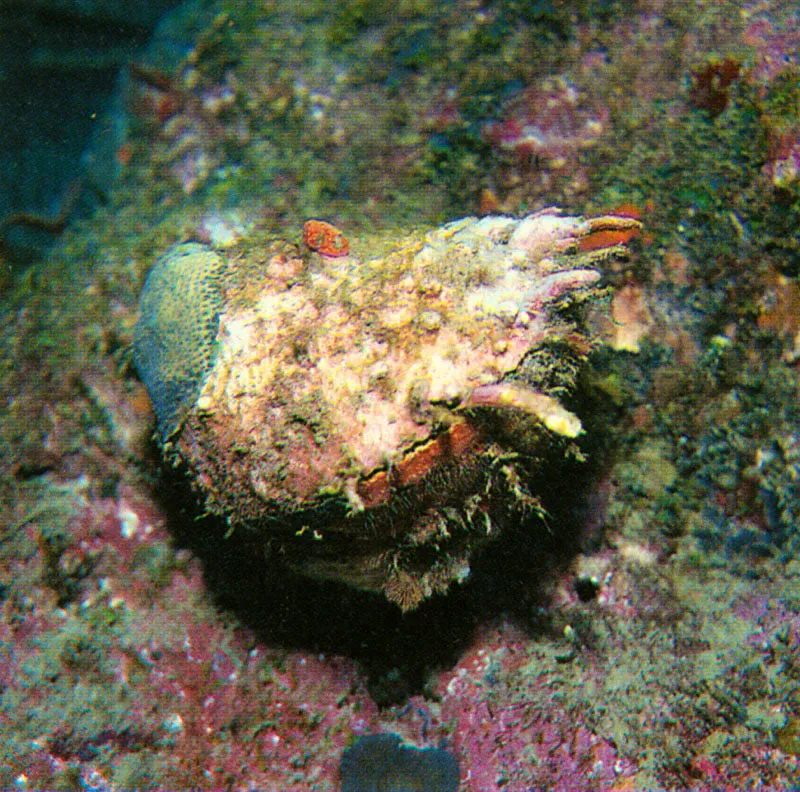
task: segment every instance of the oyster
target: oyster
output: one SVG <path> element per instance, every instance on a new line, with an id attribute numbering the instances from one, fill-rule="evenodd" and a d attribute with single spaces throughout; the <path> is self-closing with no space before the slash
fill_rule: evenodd
<path id="1" fill-rule="evenodd" d="M 639 224 L 628 217 L 571 218 L 551 209 L 519 219 L 501 216 L 463 219 L 415 237 L 371 259 L 354 253 L 335 258 L 282 243 L 227 265 L 208 268 L 222 301 L 212 301 L 213 321 L 196 305 L 204 345 L 211 342 L 215 353 L 186 377 L 175 371 L 175 357 L 156 347 L 186 342 L 179 323 L 159 328 L 175 295 L 164 277 L 191 258 L 175 248 L 157 263 L 145 284 L 134 357 L 154 401 L 172 390 L 159 381 L 159 361 L 170 360 L 169 377 L 180 382 L 179 395 L 196 394 L 193 404 L 177 411 L 156 403 L 164 452 L 186 465 L 209 510 L 225 517 L 231 527 L 257 533 L 300 573 L 381 592 L 404 609 L 414 608 L 427 597 L 467 578 L 473 553 L 512 520 L 539 508 L 533 484 L 545 449 L 564 453 L 581 430 L 580 419 L 561 404 L 593 342 L 584 325 L 585 306 L 600 295 L 597 259 L 620 252 Z M 193 246 L 190 252 L 208 262 L 208 252 Z"/>

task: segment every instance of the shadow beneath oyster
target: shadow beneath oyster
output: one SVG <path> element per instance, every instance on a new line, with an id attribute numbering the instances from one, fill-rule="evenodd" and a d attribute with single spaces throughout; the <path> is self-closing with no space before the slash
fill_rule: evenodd
<path id="1" fill-rule="evenodd" d="M 599 465 L 565 461 L 542 477 L 538 494 L 547 513 L 546 521 L 536 517 L 508 526 L 471 561 L 471 573 L 466 583 L 451 586 L 446 594 L 433 596 L 414 611 L 404 613 L 381 594 L 357 590 L 341 583 L 317 581 L 294 573 L 258 544 L 257 538 L 240 529 L 226 536 L 226 524 L 216 517 L 202 516 L 194 493 L 180 475 L 166 470 L 160 497 L 170 516 L 170 525 L 177 544 L 188 549 L 201 560 L 210 594 L 218 607 L 229 612 L 266 643 L 310 651 L 350 656 L 362 665 L 371 694 L 381 707 L 403 703 L 409 696 L 422 692 L 431 671 L 454 665 L 480 625 L 505 616 L 532 633 L 559 635 L 548 608 L 549 592 L 574 557 L 590 540 L 586 534 L 591 489 Z"/>

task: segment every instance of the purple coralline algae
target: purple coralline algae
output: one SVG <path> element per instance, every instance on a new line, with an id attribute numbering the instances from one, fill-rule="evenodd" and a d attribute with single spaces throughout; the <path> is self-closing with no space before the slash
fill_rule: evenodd
<path id="1" fill-rule="evenodd" d="M 186 56 L 176 68 L 156 67 L 147 53 L 129 70 L 117 160 L 120 177 L 91 217 L 70 218 L 50 256 L 22 271 L 3 246 L 0 354 L 0 789 L 214 789 L 334 792 L 351 783 L 420 785 L 444 768 L 443 788 L 471 792 L 796 789 L 800 770 L 800 487 L 800 255 L 797 244 L 797 2 L 490 3 L 220 2 L 208 26 L 190 14 L 172 31 Z"/>

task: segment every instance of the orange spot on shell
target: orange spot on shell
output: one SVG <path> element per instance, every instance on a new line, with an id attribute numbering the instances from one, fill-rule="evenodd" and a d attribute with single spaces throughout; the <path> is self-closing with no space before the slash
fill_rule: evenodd
<path id="1" fill-rule="evenodd" d="M 342 231 L 326 221 L 316 220 L 309 220 L 304 224 L 303 235 L 305 245 L 311 250 L 330 257 L 340 257 L 346 255 L 349 251 L 349 243 Z"/>
<path id="2" fill-rule="evenodd" d="M 408 452 L 399 462 L 387 470 L 380 470 L 357 484 L 357 492 L 363 503 L 365 508 L 372 508 L 387 503 L 395 489 L 418 484 L 438 466 L 453 461 L 479 445 L 481 434 L 477 428 L 466 421 L 461 421 L 450 427 L 443 433 Z"/>
<path id="3" fill-rule="evenodd" d="M 633 238 L 639 235 L 640 231 L 638 227 L 634 227 L 623 229 L 602 229 L 591 232 L 580 240 L 578 244 L 579 250 L 586 252 L 600 250 L 613 247 L 627 243 Z"/>
<path id="4" fill-rule="evenodd" d="M 607 214 L 616 217 L 630 218 L 638 221 L 642 220 L 643 213 L 641 208 L 637 205 L 632 203 L 624 203 L 608 211 Z"/>

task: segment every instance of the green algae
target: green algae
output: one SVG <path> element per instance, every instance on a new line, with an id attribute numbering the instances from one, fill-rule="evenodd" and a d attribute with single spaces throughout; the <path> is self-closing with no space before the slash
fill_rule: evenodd
<path id="1" fill-rule="evenodd" d="M 800 718 L 794 717 L 790 717 L 782 727 L 775 732 L 775 739 L 778 746 L 784 753 L 795 755 L 800 755 Z"/>

